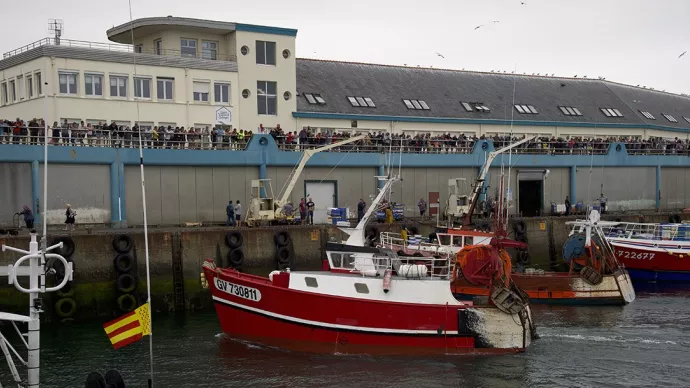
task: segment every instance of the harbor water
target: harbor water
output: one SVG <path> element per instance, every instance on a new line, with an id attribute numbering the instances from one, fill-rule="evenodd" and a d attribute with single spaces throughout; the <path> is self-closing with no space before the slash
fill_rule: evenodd
<path id="1" fill-rule="evenodd" d="M 303 354 L 237 341 L 222 334 L 213 311 L 181 315 L 154 314 L 154 349 L 155 387 L 431 387 L 689 387 L 690 381 L 690 285 L 685 288 L 640 290 L 636 301 L 627 307 L 609 307 L 533 306 L 540 337 L 525 354 L 505 356 L 452 356 L 432 358 L 355 356 L 334 354 L 324 355 Z M 42 388 L 83 387 L 86 375 L 93 370 L 103 373 L 108 369 L 118 369 L 124 376 L 128 387 L 145 387 L 149 369 L 148 339 L 119 350 L 112 349 L 100 323 L 96 321 L 71 325 L 47 324 L 42 327 Z M 0 382 L 7 384 L 11 380 L 5 364 L 0 369 Z M 3 332 L 10 337 L 15 337 L 12 328 L 4 327 Z"/>

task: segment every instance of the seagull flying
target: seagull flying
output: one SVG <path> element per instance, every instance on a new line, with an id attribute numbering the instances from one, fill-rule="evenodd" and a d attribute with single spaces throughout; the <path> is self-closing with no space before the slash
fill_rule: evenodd
<path id="1" fill-rule="evenodd" d="M 687 52 L 688 51 L 686 51 L 682 53 L 677 57 L 679 58 L 683 57 Z"/>
<path id="2" fill-rule="evenodd" d="M 476 27 L 473 29 L 476 30 L 482 27 L 484 25 L 480 25 Z"/>
<path id="3" fill-rule="evenodd" d="M 445 57 L 441 54 L 437 52 L 435 54 L 440 57 L 445 59 Z"/>
<path id="4" fill-rule="evenodd" d="M 521 5 L 526 5 L 526 3 L 525 2 L 521 2 Z"/>
<path id="5" fill-rule="evenodd" d="M 495 21 L 492 21 L 492 23 L 499 23 L 501 22 L 497 20 L 493 20 Z"/>

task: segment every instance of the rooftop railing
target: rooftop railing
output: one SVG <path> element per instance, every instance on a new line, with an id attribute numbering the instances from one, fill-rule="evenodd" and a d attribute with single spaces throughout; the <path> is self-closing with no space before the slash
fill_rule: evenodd
<path id="1" fill-rule="evenodd" d="M 3 59 L 5 59 L 36 48 L 49 45 L 93 49 L 118 52 L 132 53 L 164 56 L 169 57 L 173 57 L 192 58 L 209 60 L 236 61 L 236 55 L 220 55 L 217 50 L 208 50 L 200 49 L 193 53 L 187 51 L 164 49 L 147 49 L 126 44 L 94 42 L 64 39 L 45 38 L 3 54 Z"/>

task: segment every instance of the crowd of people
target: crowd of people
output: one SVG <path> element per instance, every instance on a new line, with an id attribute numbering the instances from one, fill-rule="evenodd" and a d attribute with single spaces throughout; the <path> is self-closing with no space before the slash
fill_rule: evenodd
<path id="1" fill-rule="evenodd" d="M 184 149 L 209 149 L 240 150 L 246 147 L 255 132 L 220 126 L 212 127 L 208 126 L 187 128 L 168 125 L 153 126 L 136 124 L 132 127 L 115 123 L 70 123 L 66 120 L 61 124 L 54 122 L 48 129 L 49 143 L 56 145 L 95 146 L 110 147 L 138 147 L 140 139 L 146 148 Z M 332 144 L 359 135 L 365 135 L 365 139 L 332 149 L 332 151 L 428 153 L 448 154 L 471 153 L 477 140 L 491 140 L 498 149 L 525 138 L 525 135 L 514 136 L 486 135 L 479 136 L 460 133 L 423 133 L 411 134 L 364 130 L 350 130 L 342 131 L 333 129 L 304 127 L 299 131 L 284 131 L 279 124 L 273 128 L 265 128 L 261 124 L 256 132 L 271 134 L 281 150 L 302 150 Z M 626 137 L 540 136 L 515 148 L 515 153 L 546 154 L 606 154 L 610 144 L 616 142 L 623 143 L 629 154 L 690 154 L 690 139 L 652 137 L 645 139 Z M 43 144 L 45 123 L 40 119 L 33 119 L 28 122 L 17 120 L 0 120 L 0 144 Z"/>

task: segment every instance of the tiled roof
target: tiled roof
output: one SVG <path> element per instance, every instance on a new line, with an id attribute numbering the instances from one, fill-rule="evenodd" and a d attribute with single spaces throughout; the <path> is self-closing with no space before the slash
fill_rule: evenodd
<path id="1" fill-rule="evenodd" d="M 603 80 L 517 75 L 501 73 L 489 73 L 317 60 L 309 59 L 297 59 L 297 112 L 306 112 L 396 116 L 432 117 L 466 119 L 508 120 L 512 119 L 529 121 L 634 124 L 638 125 L 651 124 L 690 129 L 690 124 L 682 116 L 690 117 L 690 98 L 622 85 Z M 348 100 L 348 96 L 370 97 L 376 103 L 376 108 L 362 107 L 353 107 Z M 409 110 L 402 99 L 413 99 L 424 100 L 431 110 Z M 480 102 L 492 110 L 488 112 L 467 112 L 460 102 Z M 326 100 L 326 105 L 309 104 L 303 93 L 318 93 Z M 513 104 L 533 105 L 539 114 L 520 114 L 514 109 Z M 566 116 L 558 106 L 576 107 L 583 116 Z M 599 108 L 614 108 L 621 112 L 624 117 L 606 117 Z M 640 108 L 654 113 L 658 120 L 648 120 L 638 112 Z M 679 123 L 670 123 L 661 113 L 672 113 Z M 632 103 L 634 99 L 642 103 Z"/>

